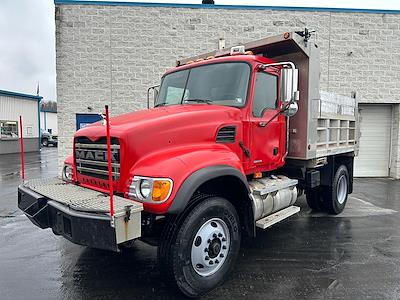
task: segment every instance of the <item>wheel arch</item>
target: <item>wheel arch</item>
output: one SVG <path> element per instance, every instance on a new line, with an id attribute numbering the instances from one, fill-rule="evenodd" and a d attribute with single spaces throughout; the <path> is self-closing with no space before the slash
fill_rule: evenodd
<path id="1" fill-rule="evenodd" d="M 209 166 L 198 170 L 188 177 L 181 186 L 175 197 L 173 202 L 168 211 L 171 214 L 178 214 L 183 212 L 186 208 L 203 200 L 205 198 L 200 195 L 210 195 L 223 197 L 233 204 L 239 216 L 240 222 L 243 230 L 246 235 L 251 236 L 255 236 L 255 230 L 253 208 L 251 200 L 249 197 L 249 187 L 245 175 L 240 171 L 233 167 L 225 165 L 220 165 L 216 166 Z"/>

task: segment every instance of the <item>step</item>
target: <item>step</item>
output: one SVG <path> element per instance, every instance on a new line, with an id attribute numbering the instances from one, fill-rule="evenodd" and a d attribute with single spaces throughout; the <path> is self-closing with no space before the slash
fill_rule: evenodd
<path id="1" fill-rule="evenodd" d="M 299 212 L 300 211 L 300 207 L 296 206 L 291 206 L 276 212 L 272 214 L 257 221 L 256 220 L 256 225 L 258 228 L 265 229 L 289 217 Z"/>

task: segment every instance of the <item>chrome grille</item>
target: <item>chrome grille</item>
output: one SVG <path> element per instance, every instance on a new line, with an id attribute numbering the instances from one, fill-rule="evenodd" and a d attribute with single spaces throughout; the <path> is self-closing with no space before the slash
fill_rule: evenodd
<path id="1" fill-rule="evenodd" d="M 107 147 L 106 138 L 104 137 L 93 142 L 87 138 L 75 138 L 75 159 L 77 172 L 83 175 L 94 177 L 106 180 L 108 179 L 108 168 Z M 112 171 L 113 179 L 118 180 L 120 176 L 120 146 L 117 138 L 111 138 L 111 149 Z"/>

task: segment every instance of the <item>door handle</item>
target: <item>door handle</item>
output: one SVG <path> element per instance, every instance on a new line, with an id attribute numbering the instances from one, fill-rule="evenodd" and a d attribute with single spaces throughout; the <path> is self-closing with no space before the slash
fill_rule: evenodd
<path id="1" fill-rule="evenodd" d="M 260 122 L 258 124 L 260 127 L 264 127 L 268 124 L 265 122 Z"/>

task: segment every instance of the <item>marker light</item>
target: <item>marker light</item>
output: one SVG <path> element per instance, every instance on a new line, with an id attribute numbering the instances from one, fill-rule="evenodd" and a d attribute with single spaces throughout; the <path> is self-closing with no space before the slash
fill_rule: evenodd
<path id="1" fill-rule="evenodd" d="M 241 46 L 235 46 L 231 48 L 230 55 L 236 55 L 245 54 L 245 48 L 242 44 Z"/>
<path id="2" fill-rule="evenodd" d="M 65 164 L 67 165 L 64 165 L 62 173 L 62 178 L 64 181 L 71 182 L 72 180 L 72 166 Z"/>

